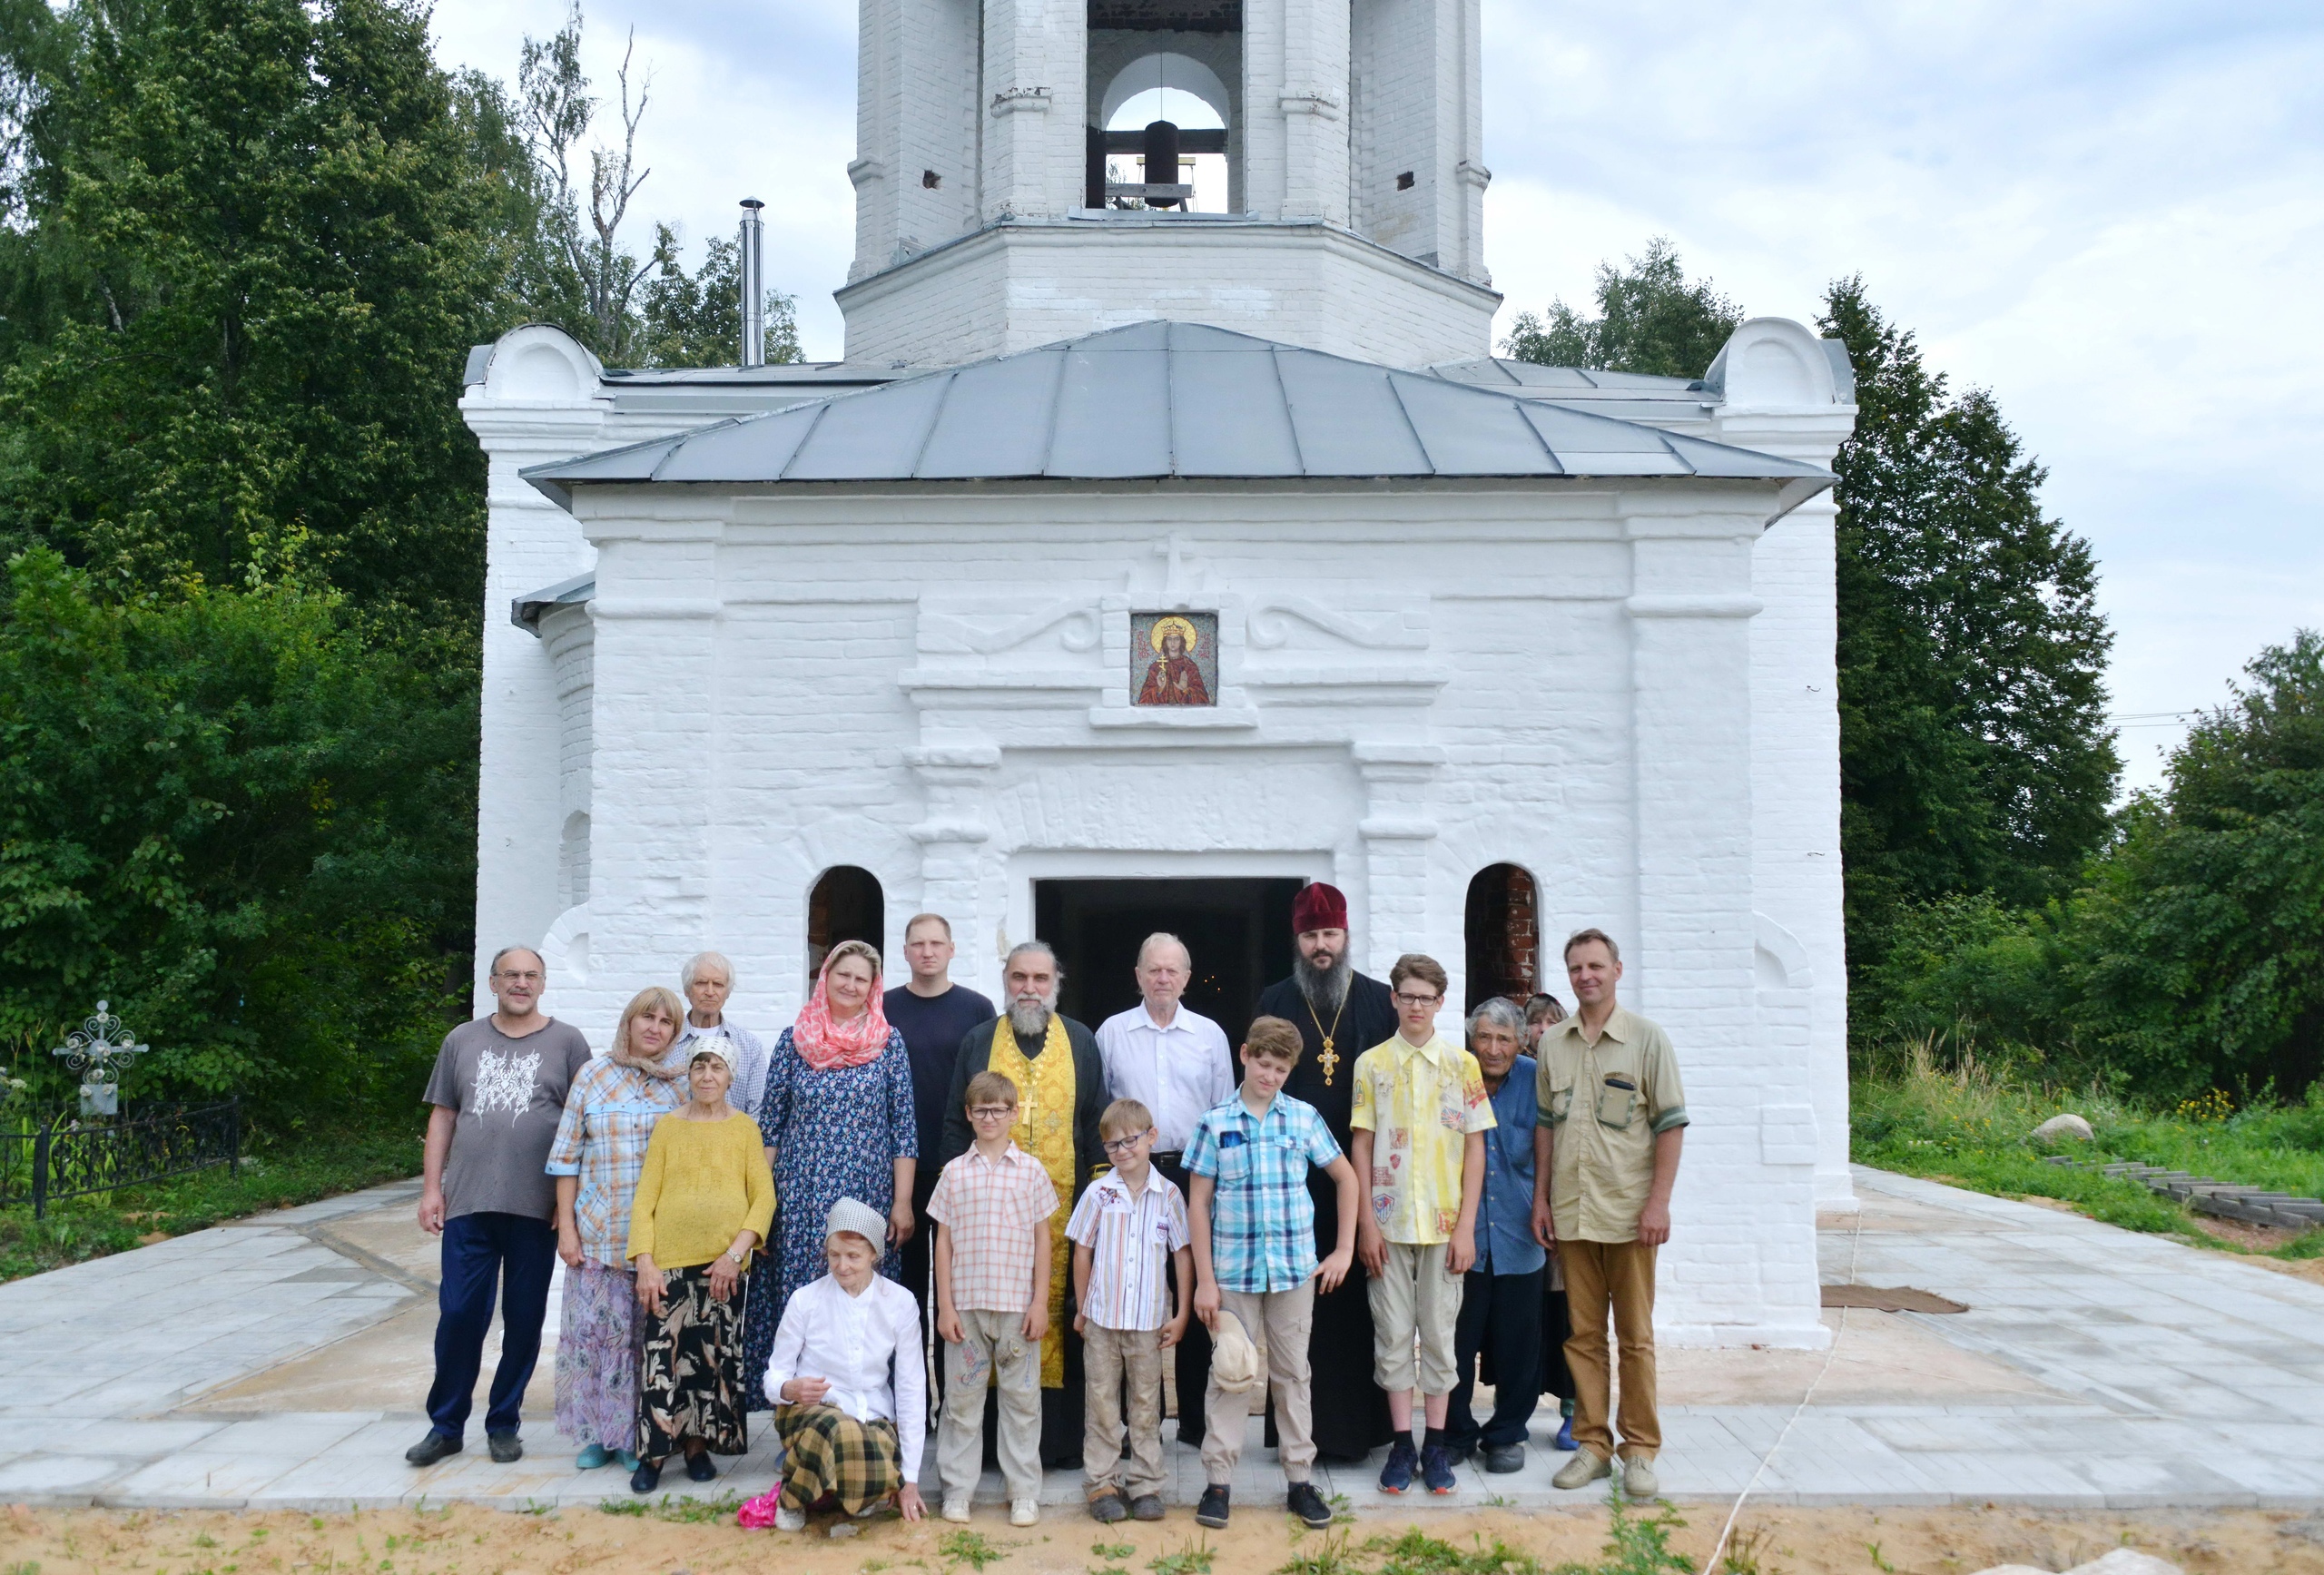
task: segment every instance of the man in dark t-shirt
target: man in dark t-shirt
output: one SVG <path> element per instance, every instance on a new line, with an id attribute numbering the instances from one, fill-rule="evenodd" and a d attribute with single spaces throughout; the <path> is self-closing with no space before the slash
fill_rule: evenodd
<path id="1" fill-rule="evenodd" d="M 505 1464 L 521 1459 L 520 1407 L 538 1355 L 556 1253 L 555 1183 L 546 1167 L 572 1081 L 593 1055 L 580 1031 L 539 1011 L 546 966 L 532 949 L 512 946 L 494 957 L 488 979 L 497 1010 L 453 1029 L 443 1042 L 423 1098 L 430 1106 L 418 1222 L 443 1240 L 434 1374 L 427 1403 L 431 1430 L 405 1457 L 423 1468 L 460 1451 L 497 1291 L 503 1316 L 502 1353 L 490 1388 L 486 1429 L 493 1459 Z"/>
<path id="2" fill-rule="evenodd" d="M 946 1103 L 960 1048 L 970 1029 L 996 1017 L 991 1001 L 979 992 L 951 983 L 948 974 L 955 950 L 949 921 L 940 915 L 922 912 L 911 920 L 905 930 L 903 950 L 910 970 L 907 982 L 884 993 L 882 1007 L 889 1024 L 904 1035 L 911 1068 L 919 1153 L 911 1203 L 916 1227 L 903 1249 L 901 1270 L 904 1284 L 928 1306 L 932 1232 L 924 1216 L 940 1169 L 939 1159 Z"/>

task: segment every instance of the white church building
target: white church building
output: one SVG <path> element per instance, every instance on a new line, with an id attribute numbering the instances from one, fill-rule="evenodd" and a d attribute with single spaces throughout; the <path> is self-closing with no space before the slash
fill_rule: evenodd
<path id="1" fill-rule="evenodd" d="M 502 943 L 537 944 L 549 963 L 551 1008 L 602 1044 L 622 1003 L 705 947 L 735 960 L 737 1021 L 779 1029 L 830 944 L 861 935 L 898 958 L 904 921 L 926 909 L 953 923 L 960 980 L 995 994 L 1000 954 L 1036 935 L 1060 951 L 1069 1013 L 1091 1022 L 1135 999 L 1128 957 L 1152 929 L 1184 934 L 1197 963 L 1189 1003 L 1239 1030 L 1258 989 L 1289 970 L 1289 894 L 1312 879 L 1346 891 L 1360 966 L 1427 950 L 1454 976 L 1447 1012 L 1490 993 L 1564 990 L 1559 940 L 1591 923 L 1620 939 L 1626 1001 L 1666 1025 L 1683 1060 L 1692 1117 L 1659 1311 L 1673 1342 L 1821 1346 L 1814 1216 L 1849 1199 L 1830 461 L 1856 415 L 1845 355 L 1793 320 L 1752 319 L 1693 380 L 1560 369 L 1494 359 L 1483 248 L 1478 0 L 865 0 L 860 56 L 856 242 L 841 363 L 609 370 L 558 329 L 524 327 L 473 354 L 461 408 L 491 460 L 477 923 L 481 959 Z"/>

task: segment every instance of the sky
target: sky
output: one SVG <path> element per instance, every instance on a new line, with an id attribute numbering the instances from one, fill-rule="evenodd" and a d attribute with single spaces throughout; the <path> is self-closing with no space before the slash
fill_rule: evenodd
<path id="1" fill-rule="evenodd" d="M 1957 389 L 1985 387 L 2047 472 L 2045 507 L 2094 546 L 2116 643 L 2110 684 L 2130 788 L 2155 785 L 2187 712 L 2221 704 L 2253 654 L 2324 619 L 2324 8 L 2310 1 L 1886 0 L 1484 0 L 1486 255 L 1509 317 L 1556 299 L 1586 304 L 1596 267 L 1668 235 L 1689 267 L 1754 313 L 1813 319 L 1827 284 L 1853 273 Z M 837 359 L 842 325 L 831 299 L 852 257 L 855 5 L 849 0 L 592 0 L 583 57 L 607 96 L 627 34 L 652 87 L 639 149 L 652 173 L 633 211 L 675 221 L 692 243 L 731 231 L 741 196 L 767 201 L 769 280 L 794 295 L 808 357 Z M 448 0 L 435 14 L 439 58 L 513 80 L 522 38 L 556 30 L 563 0 Z"/>

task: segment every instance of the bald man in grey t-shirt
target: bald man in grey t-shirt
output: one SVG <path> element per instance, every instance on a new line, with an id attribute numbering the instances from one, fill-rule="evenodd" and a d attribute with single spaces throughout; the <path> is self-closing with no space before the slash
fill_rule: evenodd
<path id="1" fill-rule="evenodd" d="M 426 1467 L 459 1452 L 497 1291 L 503 1316 L 503 1349 L 490 1390 L 486 1428 L 492 1458 L 506 1464 L 522 1458 L 518 1430 L 522 1400 L 537 1359 L 555 1257 L 555 1183 L 545 1168 L 571 1082 L 593 1054 L 579 1030 L 539 1013 L 546 966 L 530 948 L 506 948 L 493 959 L 488 982 L 497 1003 L 494 1013 L 454 1029 L 444 1040 L 425 1095 L 430 1109 L 418 1223 L 443 1238 L 434 1377 L 427 1402 L 431 1431 L 405 1458 Z"/>

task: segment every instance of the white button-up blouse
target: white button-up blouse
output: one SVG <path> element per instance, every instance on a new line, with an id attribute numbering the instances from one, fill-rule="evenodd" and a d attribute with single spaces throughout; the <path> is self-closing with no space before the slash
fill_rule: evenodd
<path id="1" fill-rule="evenodd" d="M 782 1315 L 763 1386 L 769 1400 L 780 1406 L 782 1385 L 795 1377 L 821 1378 L 832 1385 L 823 1401 L 862 1422 L 888 1420 L 896 1425 L 903 1481 L 918 1481 L 926 1425 L 926 1382 L 918 1304 L 910 1291 L 876 1273 L 863 1293 L 852 1296 L 828 1274 L 798 1290 L 791 1297 Z"/>

